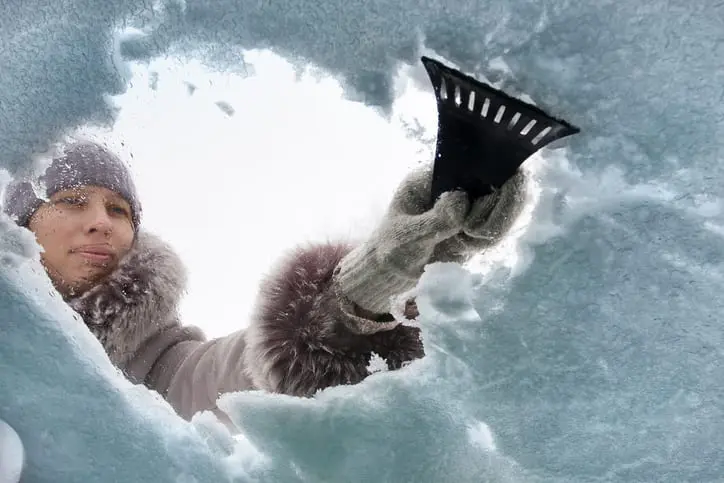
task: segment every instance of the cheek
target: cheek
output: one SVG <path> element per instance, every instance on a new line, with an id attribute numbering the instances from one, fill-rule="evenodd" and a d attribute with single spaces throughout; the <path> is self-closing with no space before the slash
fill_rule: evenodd
<path id="1" fill-rule="evenodd" d="M 59 277 L 66 281 L 71 281 L 78 277 L 79 268 L 69 253 L 71 236 L 61 227 L 41 227 L 35 232 L 37 241 L 42 248 L 41 258 L 49 273 L 52 278 Z"/>
<path id="2" fill-rule="evenodd" d="M 135 233 L 131 224 L 122 220 L 115 228 L 113 232 L 114 236 L 114 245 L 122 252 L 121 255 L 125 255 L 131 248 L 133 244 L 135 236 Z"/>
<path id="3" fill-rule="evenodd" d="M 68 240 L 69 236 L 61 227 L 40 227 L 35 233 L 37 241 L 43 249 L 42 256 L 45 259 L 54 263 L 60 263 L 69 250 Z"/>

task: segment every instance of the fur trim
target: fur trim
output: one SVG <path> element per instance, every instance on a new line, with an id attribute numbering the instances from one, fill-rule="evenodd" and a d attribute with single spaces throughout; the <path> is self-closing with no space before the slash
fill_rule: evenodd
<path id="1" fill-rule="evenodd" d="M 162 330 L 178 325 L 178 306 L 186 286 L 186 271 L 177 254 L 166 244 L 158 238 L 145 232 L 140 232 L 132 249 L 121 261 L 115 271 L 103 281 L 78 297 L 68 300 L 69 305 L 80 314 L 88 327 L 101 343 L 114 365 L 123 369 L 145 342 Z"/>
<path id="2" fill-rule="evenodd" d="M 245 368 L 255 387 L 268 391 L 300 396 L 312 396 L 317 390 L 333 385 L 358 383 L 368 375 L 368 367 L 373 351 L 386 358 L 390 368 L 399 368 L 402 363 L 424 355 L 418 328 L 394 324 L 390 330 L 369 334 L 359 333 L 351 329 L 359 324 L 360 318 L 344 310 L 332 287 L 333 272 L 340 261 L 349 251 L 350 247 L 338 244 L 324 244 L 296 250 L 263 282 L 252 324 L 246 331 Z"/>

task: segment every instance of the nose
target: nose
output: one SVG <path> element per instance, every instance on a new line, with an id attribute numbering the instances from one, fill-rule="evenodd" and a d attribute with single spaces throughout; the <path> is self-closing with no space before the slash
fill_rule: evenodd
<path id="1" fill-rule="evenodd" d="M 89 203 L 86 212 L 87 217 L 86 222 L 86 231 L 89 233 L 94 233 L 99 232 L 108 235 L 112 232 L 113 226 L 112 221 L 105 207 L 105 203 Z"/>

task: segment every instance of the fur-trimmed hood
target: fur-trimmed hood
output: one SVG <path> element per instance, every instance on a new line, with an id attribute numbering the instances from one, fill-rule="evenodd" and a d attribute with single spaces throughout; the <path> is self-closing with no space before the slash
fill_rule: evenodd
<path id="1" fill-rule="evenodd" d="M 183 263 L 170 246 L 154 235 L 140 231 L 131 250 L 120 262 L 117 268 L 104 280 L 80 296 L 67 300 L 68 304 L 80 314 L 88 327 L 101 343 L 114 365 L 123 368 L 138 351 L 144 343 L 163 330 L 179 325 L 178 313 L 180 300 L 186 290 L 187 276 Z"/>

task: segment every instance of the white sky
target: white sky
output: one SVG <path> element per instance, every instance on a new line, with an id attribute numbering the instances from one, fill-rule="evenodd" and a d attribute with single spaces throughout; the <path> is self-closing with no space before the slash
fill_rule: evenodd
<path id="1" fill-rule="evenodd" d="M 167 240 L 180 254 L 189 269 L 189 292 L 182 306 L 183 323 L 201 326 L 210 337 L 220 336 L 247 325 L 260 278 L 287 249 L 304 241 L 340 237 L 364 237 L 379 219 L 400 179 L 418 162 L 431 160 L 434 147 L 409 138 L 399 119 L 418 120 L 433 139 L 438 125 L 433 91 L 421 92 L 405 74 L 399 78 L 399 95 L 392 121 L 385 120 L 374 109 L 344 99 L 340 85 L 333 79 L 310 74 L 301 76 L 283 59 L 267 51 L 245 52 L 255 74 L 250 76 L 216 73 L 196 62 L 184 64 L 169 58 L 132 66 L 133 76 L 129 90 L 113 100 L 122 108 L 112 136 L 125 142 L 125 149 L 133 153 L 132 167 L 144 207 L 144 227 Z M 215 103 L 224 100 L 236 111 L 230 118 Z M 153 71 L 159 73 L 156 92 L 149 87 Z M 186 82 L 198 87 L 190 96 Z"/>

